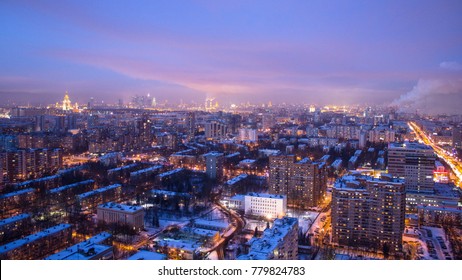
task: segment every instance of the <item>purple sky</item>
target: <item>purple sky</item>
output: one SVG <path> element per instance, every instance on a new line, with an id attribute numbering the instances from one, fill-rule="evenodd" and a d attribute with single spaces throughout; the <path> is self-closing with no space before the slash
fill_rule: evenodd
<path id="1" fill-rule="evenodd" d="M 129 5 L 129 1 L 37 1 L 1 0 L 0 5 L 0 91 L 3 101 L 26 100 L 49 103 L 61 100 L 65 91 L 69 90 L 72 101 L 87 102 L 91 96 L 106 102 L 129 101 L 131 96 L 149 93 L 160 101 L 202 101 L 206 96 L 214 97 L 223 102 L 310 102 L 319 104 L 388 103 L 425 107 L 433 98 L 450 100 L 449 104 L 462 107 L 462 1 L 409 1 L 268 1 L 142 1 Z M 420 103 L 422 95 L 427 100 Z"/>

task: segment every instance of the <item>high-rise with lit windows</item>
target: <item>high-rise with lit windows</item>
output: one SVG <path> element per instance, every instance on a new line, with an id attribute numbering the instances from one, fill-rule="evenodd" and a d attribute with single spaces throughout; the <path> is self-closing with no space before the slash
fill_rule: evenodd
<path id="1" fill-rule="evenodd" d="M 405 212 L 405 188 L 402 180 L 390 177 L 381 179 L 360 175 L 348 175 L 338 179 L 334 185 L 332 195 L 332 234 L 333 242 L 341 246 L 376 249 L 374 250 L 383 252 L 387 250 L 392 254 L 401 252 L 402 248 L 402 235 L 404 230 Z"/>

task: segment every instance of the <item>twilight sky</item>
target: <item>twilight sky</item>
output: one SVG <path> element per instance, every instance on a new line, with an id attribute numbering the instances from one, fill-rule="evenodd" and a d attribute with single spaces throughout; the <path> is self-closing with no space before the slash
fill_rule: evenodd
<path id="1" fill-rule="evenodd" d="M 1 0 L 0 8 L 0 102 L 23 101 L 50 103 L 61 100 L 65 91 L 69 90 L 72 101 L 87 102 L 91 96 L 106 102 L 129 101 L 131 96 L 150 94 L 159 100 L 203 102 L 206 96 L 215 97 L 222 102 L 272 102 L 332 104 L 366 103 L 371 104 L 389 104 L 424 109 L 458 111 L 462 106 L 462 1 L 425 0 L 387 1 L 316 1 L 309 0 L 291 1 L 213 1 L 137 1 L 133 5 L 126 1 L 41 1 Z"/>

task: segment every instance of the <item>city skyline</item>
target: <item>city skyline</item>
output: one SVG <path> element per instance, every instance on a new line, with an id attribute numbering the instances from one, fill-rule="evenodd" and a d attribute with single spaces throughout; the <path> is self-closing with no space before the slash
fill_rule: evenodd
<path id="1" fill-rule="evenodd" d="M 68 89 L 73 102 L 86 103 L 93 97 L 108 103 L 129 102 L 132 96 L 150 94 L 160 102 L 167 100 L 174 102 L 202 102 L 209 96 L 223 103 L 252 102 L 338 104 L 386 104 L 413 111 L 417 109 L 432 113 L 456 113 L 462 105 L 462 53 L 462 22 L 459 17 L 462 6 L 459 1 L 414 1 L 378 3 L 350 3 L 339 1 L 328 4 L 318 1 L 295 1 L 280 3 L 267 1 L 220 3 L 201 1 L 193 3 L 147 2 L 128 7 L 124 2 L 105 2 L 3 1 L 0 5 L 0 21 L 4 28 L 0 32 L 3 44 L 0 48 L 0 94 L 4 103 L 27 103 L 45 105 L 59 101 Z"/>

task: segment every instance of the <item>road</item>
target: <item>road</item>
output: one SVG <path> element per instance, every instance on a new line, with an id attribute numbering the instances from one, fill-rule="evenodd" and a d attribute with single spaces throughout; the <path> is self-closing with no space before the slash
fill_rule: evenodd
<path id="1" fill-rule="evenodd" d="M 462 162 L 452 156 L 445 150 L 439 146 L 430 138 L 413 122 L 408 122 L 409 127 L 415 132 L 417 138 L 427 145 L 431 146 L 440 158 L 444 160 L 450 167 L 452 171 L 457 178 L 457 182 L 455 182 L 456 185 L 462 188 Z"/>
<path id="2" fill-rule="evenodd" d="M 240 232 L 244 227 L 245 226 L 245 222 L 240 216 L 240 215 L 235 212 L 228 209 L 221 204 L 218 199 L 218 195 L 216 197 L 212 199 L 217 207 L 219 207 L 222 212 L 223 212 L 230 217 L 230 221 L 232 221 L 235 225 L 233 233 L 229 234 L 226 236 L 221 237 L 221 240 L 217 242 L 213 248 L 208 249 L 203 252 L 211 252 L 215 250 L 216 250 L 218 255 L 219 259 L 224 259 L 224 249 L 235 234 Z"/>

